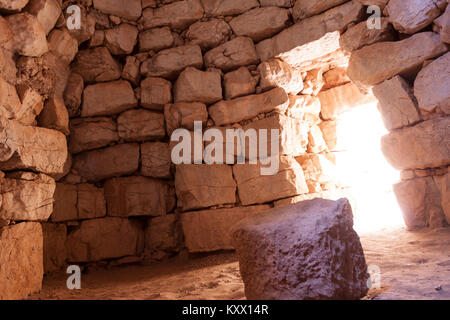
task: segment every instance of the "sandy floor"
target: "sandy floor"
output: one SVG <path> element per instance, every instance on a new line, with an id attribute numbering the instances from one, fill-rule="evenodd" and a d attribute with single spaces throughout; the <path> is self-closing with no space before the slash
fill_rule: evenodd
<path id="1" fill-rule="evenodd" d="M 90 270 L 82 276 L 82 290 L 67 290 L 65 283 L 67 276 L 63 273 L 50 276 L 44 280 L 43 290 L 39 294 L 33 295 L 30 299 L 200 299 L 245 299 L 243 285 L 239 273 L 239 267 L 234 253 L 224 253 L 194 258 L 187 262 L 180 259 L 159 266 L 138 266 L 116 267 L 110 269 Z M 377 265 L 381 271 L 381 290 L 371 290 L 365 299 L 450 299 L 450 227 L 444 230 L 421 232 L 407 232 L 402 229 L 380 231 L 375 234 L 366 234 L 361 237 L 368 265 Z"/>

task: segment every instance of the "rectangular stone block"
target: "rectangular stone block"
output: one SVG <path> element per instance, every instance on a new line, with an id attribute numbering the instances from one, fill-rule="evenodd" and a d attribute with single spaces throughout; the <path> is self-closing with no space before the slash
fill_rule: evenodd
<path id="1" fill-rule="evenodd" d="M 300 165 L 296 162 L 294 158 L 288 157 L 280 157 L 278 171 L 273 175 L 261 175 L 261 170 L 262 164 L 237 164 L 233 166 L 233 173 L 236 180 L 239 197 L 242 205 L 260 204 L 305 193 L 308 193 L 308 187 L 306 183 L 303 171 Z"/>
<path id="2" fill-rule="evenodd" d="M 182 244 L 183 233 L 182 232 L 179 216 L 175 214 L 170 214 L 164 216 L 148 219 L 145 231 L 145 242 L 144 251 L 145 255 L 152 259 L 157 258 L 162 255 L 173 253 L 178 251 Z"/>
<path id="3" fill-rule="evenodd" d="M 181 214 L 181 220 L 186 246 L 190 252 L 208 252 L 222 250 L 233 250 L 234 248 L 232 244 L 231 233 L 233 227 L 245 218 L 256 215 L 270 208 L 270 205 L 258 205 L 260 206 L 239 207 L 228 209 L 222 209 L 188 212 Z"/>
<path id="4" fill-rule="evenodd" d="M 116 123 L 113 119 L 105 117 L 95 117 L 93 118 L 77 118 L 70 121 L 70 127 L 69 148 L 72 154 L 104 147 L 119 140 Z"/>
<path id="5" fill-rule="evenodd" d="M 0 300 L 24 299 L 30 294 L 38 292 L 42 287 L 43 271 L 43 236 L 41 224 L 36 222 L 25 222 L 14 225 L 0 228 L 0 284 Z"/>
<path id="6" fill-rule="evenodd" d="M 170 169 L 171 167 L 171 155 L 170 148 L 168 143 L 160 142 L 152 142 L 148 143 L 141 144 L 141 174 L 145 176 L 157 178 L 171 178 L 171 173 Z"/>
<path id="7" fill-rule="evenodd" d="M 390 133 L 382 138 L 382 150 L 389 163 L 395 168 L 399 170 L 407 169 L 422 168 L 446 166 L 450 164 L 450 138 L 449 134 L 450 122 L 450 117 L 429 120 L 421 123 L 415 126 L 405 128 Z"/>
<path id="8" fill-rule="evenodd" d="M 0 153 L 0 169 L 5 170 L 18 170 L 23 169 L 32 170 L 50 175 L 55 174 L 59 174 L 63 172 L 65 163 L 68 155 L 66 138 L 64 134 L 54 130 L 43 128 L 29 126 L 25 126 L 16 121 L 10 121 L 1 117 L 0 122 L 0 146 L 2 151 Z"/>
<path id="9" fill-rule="evenodd" d="M 154 140 L 164 138 L 166 133 L 164 122 L 164 116 L 163 114 L 150 111 L 143 109 L 133 109 L 120 114 L 117 120 L 118 133 L 120 138 L 126 141 L 135 141 Z"/>
<path id="10" fill-rule="evenodd" d="M 6 220 L 33 221 L 46 221 L 50 216 L 53 210 L 53 195 L 56 187 L 54 179 L 42 174 L 36 174 L 29 172 L 15 172 L 10 174 L 5 178 L 0 178 L 0 219 Z"/>
<path id="11" fill-rule="evenodd" d="M 65 224 L 42 223 L 43 237 L 43 251 L 44 269 L 44 273 L 47 274 L 59 271 L 65 267 L 66 267 L 67 249 L 66 250 L 67 228 Z"/>
<path id="12" fill-rule="evenodd" d="M 227 165 L 205 165 L 180 165 L 176 167 L 175 183 L 175 187 L 178 200 L 178 207 L 184 211 L 209 207 L 226 204 L 234 204 L 236 201 L 236 184 L 233 178 L 232 167 Z"/>
<path id="13" fill-rule="evenodd" d="M 91 262 L 136 255 L 138 254 L 138 248 L 140 243 L 143 239 L 143 230 L 139 224 L 133 220 L 114 217 L 107 217 L 105 218 L 81 221 L 80 227 L 69 234 L 67 239 L 68 261 L 73 263 L 82 262 Z"/>
<path id="14" fill-rule="evenodd" d="M 138 216 L 158 216 L 165 215 L 168 211 L 170 200 L 171 202 L 168 185 L 165 181 L 138 176 L 131 176 L 133 177 L 116 178 L 105 181 L 105 195 L 109 216 L 123 217 Z"/>
<path id="15" fill-rule="evenodd" d="M 217 126 L 235 123 L 245 120 L 249 120 L 262 113 L 266 113 L 274 110 L 281 113 L 284 113 L 289 105 L 289 100 L 288 96 L 284 90 L 280 88 L 277 88 L 261 94 L 248 96 L 226 101 L 221 101 L 209 107 L 209 114 Z"/>

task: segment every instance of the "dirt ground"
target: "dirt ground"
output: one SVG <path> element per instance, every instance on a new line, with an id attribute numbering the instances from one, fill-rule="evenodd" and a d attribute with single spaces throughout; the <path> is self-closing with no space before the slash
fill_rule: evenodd
<path id="1" fill-rule="evenodd" d="M 106 269 L 90 270 L 82 275 L 82 290 L 67 290 L 66 285 L 67 275 L 63 273 L 52 275 L 44 279 L 43 290 L 38 294 L 32 295 L 30 299 L 191 299 L 245 299 L 244 288 L 239 272 L 239 266 L 234 253 L 227 252 L 218 254 L 196 257 L 190 260 L 176 259 L 162 265 L 146 266 L 136 265 Z M 408 232 L 403 229 L 383 230 L 376 233 L 360 235 L 369 266 L 379 266 L 381 273 L 381 290 L 371 290 L 365 299 L 450 299 L 450 228 L 432 231 Z"/>

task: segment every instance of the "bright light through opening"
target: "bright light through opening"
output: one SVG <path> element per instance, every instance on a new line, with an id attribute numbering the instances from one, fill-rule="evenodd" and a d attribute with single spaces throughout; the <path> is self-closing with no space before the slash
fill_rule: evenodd
<path id="1" fill-rule="evenodd" d="M 391 186 L 399 181 L 399 172 L 392 168 L 385 158 L 381 150 L 381 137 L 388 133 L 384 126 L 381 116 L 375 103 L 355 107 L 352 111 L 342 115 L 338 125 L 337 136 L 339 141 L 343 141 L 347 152 L 336 153 L 336 162 L 339 179 L 352 188 L 351 192 L 354 197 L 353 206 L 355 229 L 358 233 L 365 233 L 387 228 L 396 228 L 404 226 L 402 214 Z"/>

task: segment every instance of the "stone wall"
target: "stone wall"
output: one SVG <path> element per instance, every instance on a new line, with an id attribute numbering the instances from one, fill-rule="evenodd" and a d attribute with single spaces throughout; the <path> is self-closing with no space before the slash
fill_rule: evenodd
<path id="1" fill-rule="evenodd" d="M 377 98 L 386 126 L 392 132 L 383 139 L 383 150 L 393 166 L 402 171 L 402 181 L 394 187 L 409 228 L 443 226 L 450 222 L 448 166 L 450 162 L 449 131 L 449 11 L 445 0 L 351 0 L 298 1 L 288 0 L 128 0 L 89 0 L 71 1 L 49 0 L 0 0 L 0 170 L 5 172 L 1 177 L 0 262 L 0 283 L 20 273 L 34 279 L 26 284 L 14 280 L 6 290 L 0 288 L 0 298 L 21 297 L 38 290 L 43 268 L 14 267 L 7 257 L 21 262 L 29 250 L 34 254 L 33 265 L 44 265 L 45 273 L 56 271 L 70 264 L 102 263 L 114 265 L 145 260 L 155 261 L 170 257 L 185 247 L 192 253 L 232 249 L 229 228 L 241 219 L 272 207 L 316 197 L 338 198 L 346 192 L 333 177 L 334 152 L 339 150 L 339 114 Z M 174 165 L 171 161 L 171 134 L 176 128 L 194 129 L 194 121 L 200 121 L 204 128 L 280 129 L 280 170 L 274 176 L 261 176 L 260 164 Z M 379 29 L 368 29 L 366 7 L 374 2 L 384 9 Z M 67 24 L 74 17 L 65 9 L 74 3 L 81 9 L 81 29 L 68 30 Z"/>

